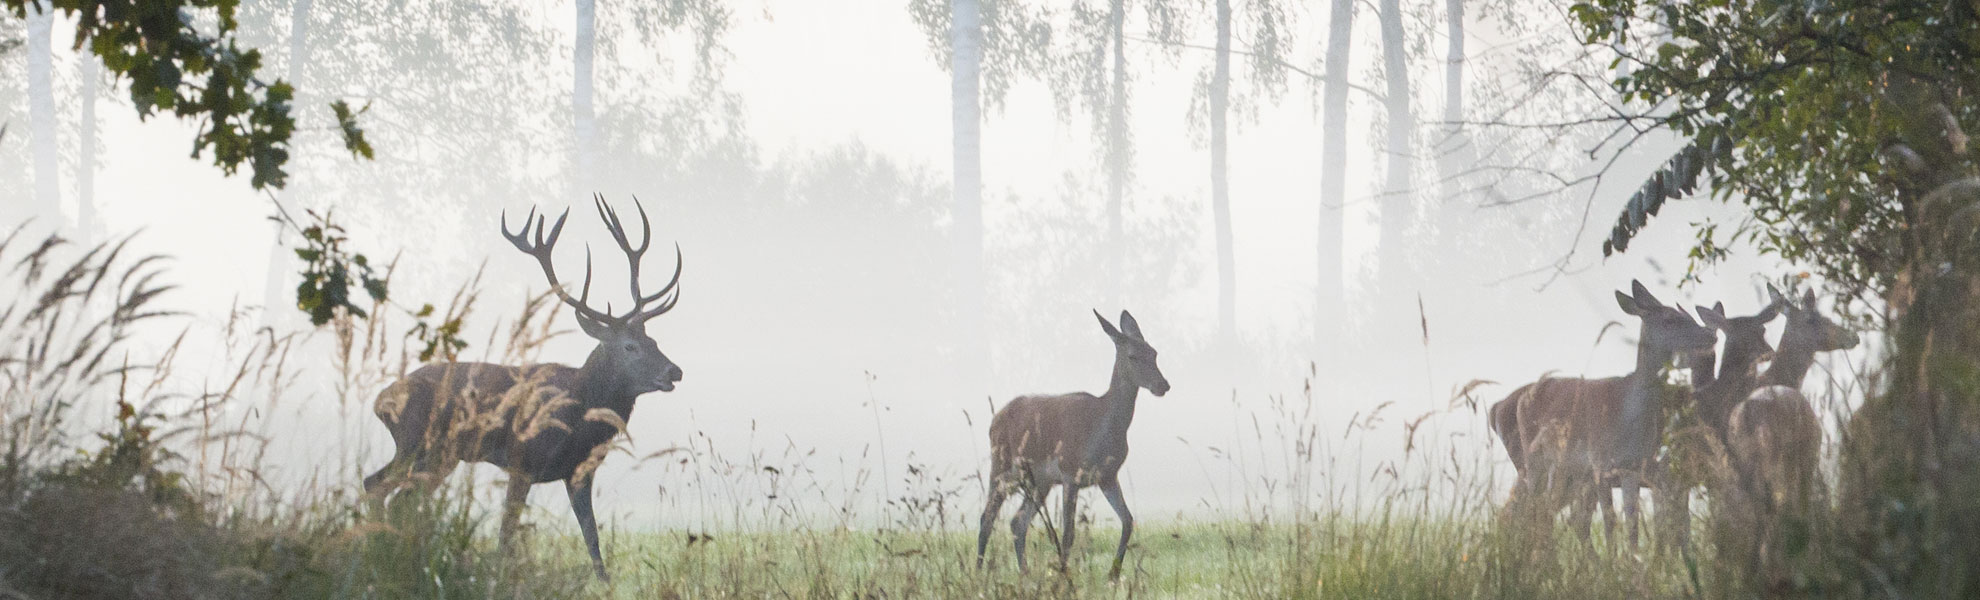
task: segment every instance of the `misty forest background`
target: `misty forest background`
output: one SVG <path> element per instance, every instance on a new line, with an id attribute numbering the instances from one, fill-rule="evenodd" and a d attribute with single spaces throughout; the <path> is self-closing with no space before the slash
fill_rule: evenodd
<path id="1" fill-rule="evenodd" d="M 501 360 L 513 322 L 543 281 L 495 232 L 501 215 L 575 208 L 560 265 L 575 273 L 582 244 L 605 241 L 585 201 L 644 202 L 659 241 L 684 253 L 683 302 L 650 331 L 687 374 L 678 391 L 645 397 L 622 452 L 598 472 L 601 520 L 630 530 L 768 527 L 743 516 L 771 507 L 806 522 L 886 522 L 905 503 L 941 502 L 944 525 L 974 522 L 991 410 L 1019 394 L 1104 388 L 1110 349 L 1088 310 L 1135 312 L 1176 390 L 1140 405 L 1124 484 L 1142 519 L 1209 519 L 1324 504 L 1352 514 L 1406 497 L 1465 517 L 1510 487 L 1512 470 L 1484 425 L 1483 404 L 1544 373 L 1622 375 L 1634 358 L 1634 328 L 1609 295 L 1638 278 L 1675 305 L 1726 303 L 1732 315 L 1759 310 L 1765 283 L 1816 288 L 1856 327 L 1891 328 L 1915 296 L 1881 295 L 1911 263 L 1860 251 L 1894 225 L 1879 220 L 1849 240 L 1810 214 L 1852 218 L 1864 209 L 1820 194 L 1865 182 L 1747 167 L 1715 140 L 1773 134 L 1727 124 L 1821 122 L 1783 107 L 1750 121 L 1706 120 L 1727 110 L 1722 97 L 1693 107 L 1669 67 L 1709 48 L 1724 66 L 1752 57 L 1713 45 L 1673 7 L 1667 27 L 1621 25 L 1666 3 L 1213 0 L 806 2 L 244 1 L 223 16 L 188 8 L 194 30 L 230 29 L 240 48 L 260 50 L 260 78 L 294 86 L 286 160 L 213 168 L 224 153 L 188 151 L 209 121 L 134 110 L 130 75 L 114 77 L 89 47 L 76 48 L 74 14 L 43 15 L 18 0 L 0 29 L 0 222 L 88 246 L 129 237 L 133 254 L 168 254 L 171 317 L 132 328 L 130 354 L 173 357 L 155 413 L 253 431 L 254 492 L 298 501 L 349 492 L 390 453 L 370 399 L 438 340 L 439 357 Z M 380 285 L 323 325 L 295 307 L 324 239 L 297 235 L 332 223 L 342 252 L 366 254 Z M 1828 358 L 1808 390 L 1835 441 L 1890 351 L 1878 335 Z M 531 351 L 535 360 L 577 364 L 593 343 L 573 330 Z M 74 433 L 115 426 L 116 404 L 103 396 L 75 410 Z M 552 529 L 569 527 L 562 493 L 533 494 L 531 518 Z M 180 457 L 201 480 L 236 477 L 217 454 Z M 623 268 L 601 251 L 598 288 L 610 299 Z M 1743 176 L 1816 186 L 1815 199 L 1750 184 Z M 1677 182 L 1709 159 L 1719 188 Z M 283 368 L 243 369 L 254 354 L 281 354 Z M 200 404 L 216 387 L 255 401 Z M 1700 7 L 1745 16 L 1788 7 Z M 1812 22 L 1864 6 L 1809 8 Z M 780 495 L 802 471 L 810 492 Z"/>

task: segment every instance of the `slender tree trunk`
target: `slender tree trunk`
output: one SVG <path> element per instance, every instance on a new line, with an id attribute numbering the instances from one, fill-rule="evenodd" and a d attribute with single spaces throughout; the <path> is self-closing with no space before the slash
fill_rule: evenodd
<path id="1" fill-rule="evenodd" d="M 264 282 L 263 325 L 272 327 L 280 323 L 279 316 L 289 314 L 288 310 L 277 310 L 293 304 L 293 291 L 291 287 L 291 252 L 287 245 L 284 225 L 278 222 L 274 227 L 274 242 L 270 250 Z M 292 6 L 287 82 L 299 90 L 312 89 L 304 81 L 310 61 L 310 18 L 314 0 L 295 0 Z M 304 199 L 308 178 L 301 169 L 292 169 L 292 174 L 282 196 L 292 203 Z M 298 92 L 291 105 L 299 107 L 307 105 L 302 100 L 303 92 Z M 293 157 L 293 166 L 300 167 L 304 157 L 299 153 Z"/>
<path id="2" fill-rule="evenodd" d="M 1413 166 L 1411 141 L 1414 135 L 1414 119 L 1411 109 L 1411 94 L 1400 0 L 1381 0 L 1379 17 L 1383 48 L 1388 133 L 1386 144 L 1387 177 L 1381 211 L 1381 236 L 1379 250 L 1380 281 L 1385 305 L 1401 303 L 1389 301 L 1401 298 L 1410 282 L 1407 272 L 1407 238 L 1414 210 L 1411 175 Z"/>
<path id="3" fill-rule="evenodd" d="M 94 204 L 94 182 L 98 135 L 96 112 L 100 74 L 100 61 L 93 53 L 83 52 L 78 57 L 78 68 L 81 80 L 80 150 L 77 171 L 78 201 L 77 224 L 78 238 L 85 247 L 94 245 L 103 229 Z"/>
<path id="4" fill-rule="evenodd" d="M 1111 39 L 1112 69 L 1111 86 L 1106 129 L 1107 137 L 1108 204 L 1107 273 L 1109 306 L 1119 306 L 1123 300 L 1123 272 L 1125 268 L 1125 239 L 1123 229 L 1123 207 L 1130 151 L 1127 130 L 1127 77 L 1124 50 L 1126 0 L 1112 0 L 1109 18 L 1109 35 Z"/>
<path id="5" fill-rule="evenodd" d="M 1326 71 L 1323 92 L 1323 152 L 1321 168 L 1321 200 L 1319 209 L 1318 264 L 1314 321 L 1316 346 L 1320 351 L 1321 363 L 1331 365 L 1338 357 L 1337 349 L 1344 334 L 1345 299 L 1344 292 L 1343 252 L 1348 104 L 1354 0 L 1332 0 L 1324 67 Z"/>
<path id="6" fill-rule="evenodd" d="M 961 291 L 961 312 L 963 333 L 961 358 L 966 365 L 965 370 L 979 376 L 984 374 L 987 358 L 985 330 L 984 229 L 981 195 L 981 99 L 980 80 L 982 59 L 980 6 L 978 0 L 952 0 L 951 4 L 953 167 L 953 194 L 956 228 L 958 285 Z"/>
<path id="7" fill-rule="evenodd" d="M 573 198 L 581 198 L 597 190 L 594 179 L 595 122 L 593 85 L 595 40 L 595 0 L 576 0 L 576 34 L 574 52 L 573 110 L 574 120 L 574 157 Z"/>
<path id="8" fill-rule="evenodd" d="M 1219 332 L 1225 344 L 1236 343 L 1234 250 L 1228 179 L 1228 145 L 1227 119 L 1229 106 L 1231 31 L 1231 0 L 1216 0 L 1216 18 L 1215 65 L 1209 91 L 1210 123 L 1211 182 L 1218 264 L 1218 310 Z"/>
<path id="9" fill-rule="evenodd" d="M 53 10 L 47 1 L 30 2 L 28 10 L 28 33 L 27 46 L 30 122 L 36 207 L 28 212 L 40 220 L 39 226 L 55 231 L 66 229 L 61 216 L 58 170 L 57 119 L 52 82 L 52 42 Z"/>
<path id="10" fill-rule="evenodd" d="M 1446 11 L 1448 40 L 1445 70 L 1444 124 L 1438 152 L 1440 191 L 1438 200 L 1434 204 L 1440 238 L 1447 241 L 1454 240 L 1461 225 L 1460 216 L 1466 208 L 1463 196 L 1464 187 L 1461 174 L 1473 166 L 1475 154 L 1464 126 L 1463 75 L 1465 57 L 1464 44 L 1464 11 L 1463 0 L 1446 0 Z"/>

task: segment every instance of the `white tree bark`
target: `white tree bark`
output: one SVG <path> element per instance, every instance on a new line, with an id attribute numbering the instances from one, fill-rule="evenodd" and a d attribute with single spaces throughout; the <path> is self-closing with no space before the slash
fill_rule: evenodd
<path id="1" fill-rule="evenodd" d="M 1379 269 L 1382 295 L 1402 294 L 1408 282 L 1405 249 L 1408 243 L 1406 239 L 1414 211 L 1412 187 L 1414 118 L 1411 108 L 1411 89 L 1400 0 L 1381 0 L 1379 17 L 1384 59 L 1383 71 L 1386 82 L 1387 133 L 1385 148 L 1387 175 L 1381 210 L 1381 235 L 1379 250 Z"/>
<path id="2" fill-rule="evenodd" d="M 1218 273 L 1218 325 L 1222 343 L 1231 344 L 1237 341 L 1235 306 L 1235 261 L 1228 179 L 1227 121 L 1229 106 L 1232 12 L 1230 0 L 1216 0 L 1215 64 L 1209 91 L 1210 125 L 1211 180 Z"/>
<path id="3" fill-rule="evenodd" d="M 958 280 L 961 289 L 960 326 L 964 329 L 962 362 L 976 366 L 966 368 L 981 375 L 981 366 L 987 364 L 985 316 L 987 306 L 984 273 L 981 149 L 982 104 L 981 99 L 982 37 L 980 0 L 952 0 L 951 4 L 953 172 L 953 195 L 956 229 Z"/>
<path id="4" fill-rule="evenodd" d="M 95 162 L 97 157 L 98 129 L 96 111 L 101 73 L 100 59 L 92 53 L 85 50 L 78 57 L 78 68 L 81 80 L 80 148 L 77 171 L 77 227 L 79 241 L 86 247 L 95 244 L 103 230 L 94 201 Z"/>
<path id="5" fill-rule="evenodd" d="M 57 120 L 52 81 L 52 43 L 53 9 L 46 0 L 31 2 L 28 11 L 28 31 L 27 46 L 30 135 L 35 191 L 35 207 L 28 212 L 37 218 L 41 227 L 56 230 L 67 229 L 61 216 L 58 167 Z"/>
<path id="6" fill-rule="evenodd" d="M 279 223 L 274 226 L 274 242 L 271 247 L 265 275 L 263 325 L 273 326 L 279 323 L 279 315 L 290 314 L 285 308 L 293 304 L 291 253 L 285 238 L 285 226 Z M 296 0 L 292 6 L 288 65 L 286 80 L 298 90 L 291 104 L 296 107 L 306 106 L 301 90 L 309 88 L 303 81 L 311 60 L 309 39 L 311 12 L 314 0 Z M 282 195 L 292 203 L 303 197 L 308 178 L 299 168 L 303 161 L 300 153 L 292 155 L 292 173 Z"/>
<path id="7" fill-rule="evenodd" d="M 594 182 L 596 130 L 594 104 L 595 0 L 576 0 L 576 33 L 574 49 L 573 113 L 574 139 L 574 181 L 573 199 L 580 198 L 596 191 Z"/>
<path id="8" fill-rule="evenodd" d="M 1348 104 L 1354 0 L 1332 0 L 1329 25 L 1329 37 L 1324 60 L 1325 74 L 1322 111 L 1324 121 L 1318 244 L 1318 266 L 1314 320 L 1316 344 L 1321 351 L 1321 363 L 1331 365 L 1344 331 L 1345 313 L 1343 251 Z"/>
<path id="9" fill-rule="evenodd" d="M 1109 18 L 1112 66 L 1106 130 L 1107 135 L 1106 165 L 1108 173 L 1108 202 L 1107 206 L 1108 236 L 1106 241 L 1107 271 L 1105 278 L 1108 283 L 1108 306 L 1118 306 L 1123 300 L 1122 293 L 1125 265 L 1125 241 L 1123 218 L 1123 208 L 1130 152 L 1127 131 L 1127 76 L 1124 52 L 1126 0 L 1112 0 Z"/>

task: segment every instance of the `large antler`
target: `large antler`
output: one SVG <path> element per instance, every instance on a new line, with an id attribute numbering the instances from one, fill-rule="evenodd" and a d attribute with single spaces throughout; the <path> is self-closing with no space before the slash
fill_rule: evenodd
<path id="1" fill-rule="evenodd" d="M 639 281 L 642 256 L 650 246 L 651 236 L 650 221 L 636 195 L 633 200 L 641 222 L 641 240 L 637 247 L 631 245 L 622 220 L 602 196 L 594 194 L 595 205 L 609 232 L 617 244 L 626 255 L 630 269 L 629 287 L 634 304 L 625 315 L 617 317 L 627 324 L 636 325 L 671 310 L 679 300 L 679 284 L 683 263 L 678 245 L 676 246 L 677 260 L 674 273 L 669 283 L 658 291 L 650 295 L 642 294 Z M 647 305 L 657 303 L 650 309 Z"/>
<path id="2" fill-rule="evenodd" d="M 587 248 L 585 278 L 580 298 L 574 298 L 564 289 L 555 272 L 553 262 L 553 250 L 568 217 L 568 209 L 551 225 L 546 238 L 544 228 L 548 215 L 538 216 L 533 206 L 519 231 L 510 232 L 507 226 L 505 210 L 502 216 L 502 228 L 504 236 L 520 251 L 536 258 L 551 288 L 563 302 L 572 307 L 579 316 L 603 324 L 619 324 L 624 320 L 587 306 L 592 272 L 590 254 Z M 534 232 L 533 242 L 528 235 L 533 226 Z"/>

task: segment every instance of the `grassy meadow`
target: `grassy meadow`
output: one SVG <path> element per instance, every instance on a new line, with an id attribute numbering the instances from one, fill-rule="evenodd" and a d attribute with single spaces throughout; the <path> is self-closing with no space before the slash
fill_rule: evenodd
<path id="1" fill-rule="evenodd" d="M 14 294 L 0 312 L 0 424 L 7 438 L 0 459 L 0 598 L 1027 598 L 1746 598 L 1746 570 L 1717 550 L 1747 526 L 1717 518 L 1694 519 L 1691 552 L 1625 551 L 1598 533 L 1586 543 L 1561 519 L 1552 531 L 1519 531 L 1496 518 L 1504 495 L 1490 478 L 1499 450 L 1461 439 L 1409 444 L 1401 463 L 1361 466 L 1340 464 L 1377 418 L 1358 414 L 1339 441 L 1324 440 L 1311 397 L 1273 400 L 1272 426 L 1256 429 L 1256 454 L 1280 456 L 1232 508 L 1184 519 L 1142 515 L 1120 581 L 1106 580 L 1119 524 L 1096 492 L 1083 497 L 1070 572 L 1053 569 L 1056 495 L 1032 530 L 1029 573 L 1015 569 L 1007 506 L 991 541 L 987 568 L 975 569 L 975 526 L 982 499 L 975 483 L 908 478 L 898 499 L 864 509 L 845 498 L 823 497 L 827 515 L 793 516 L 786 505 L 759 503 L 708 529 L 624 528 L 603 512 L 603 547 L 612 582 L 595 582 L 569 513 L 531 506 L 515 546 L 506 555 L 497 549 L 498 481 L 477 480 L 469 468 L 428 494 L 399 494 L 377 504 L 355 498 L 359 464 L 320 470 L 327 475 L 299 489 L 265 479 L 270 432 L 213 416 L 273 411 L 294 385 L 322 385 L 359 406 L 418 352 L 419 342 L 390 331 L 384 318 L 336 321 L 328 329 L 335 354 L 328 366 L 301 367 L 299 337 L 256 328 L 238 315 L 210 351 L 182 333 L 166 347 L 142 347 L 130 341 L 147 328 L 180 326 L 155 301 L 166 288 L 161 258 L 127 256 L 116 242 L 90 251 L 16 235 L 0 242 Z M 550 332 L 541 297 L 505 322 L 505 360 L 524 361 Z M 755 494 L 744 486 L 722 491 L 723 474 L 776 472 L 759 456 L 732 463 L 689 447 L 719 495 Z M 221 378 L 187 386 L 172 365 L 181 352 L 212 352 L 228 365 Z M 1804 559 L 1795 579 L 1804 591 L 1821 591 L 1826 565 Z M 1796 555 L 1821 558 L 1833 541 L 1815 528 Z M 466 319 L 476 294 L 465 289 L 442 317 Z"/>

